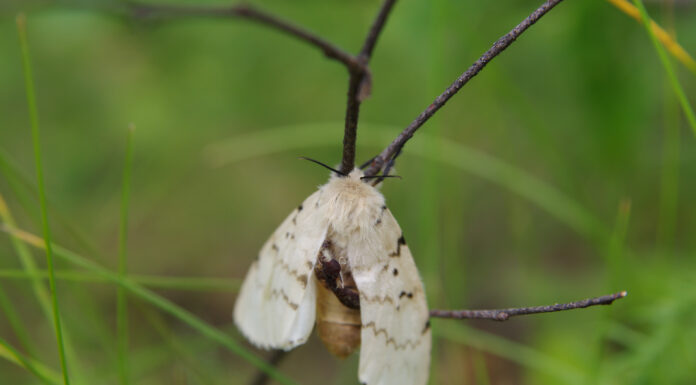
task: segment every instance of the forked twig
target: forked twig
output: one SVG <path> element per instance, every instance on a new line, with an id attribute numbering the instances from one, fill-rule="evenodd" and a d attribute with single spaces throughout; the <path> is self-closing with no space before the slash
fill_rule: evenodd
<path id="1" fill-rule="evenodd" d="M 344 174 L 348 174 L 354 168 L 355 162 L 357 131 L 359 112 L 361 102 L 367 98 L 371 91 L 371 74 L 368 69 L 367 71 L 351 71 L 349 82 L 344 134 L 343 143 L 343 155 L 340 169 Z M 360 53 L 357 58 L 366 69 L 379 36 L 385 25 L 388 17 L 397 0 L 385 0 L 367 35 Z"/>
<path id="2" fill-rule="evenodd" d="M 525 31 L 559 3 L 564 0 L 548 0 L 508 33 L 497 40 L 490 49 L 486 52 L 473 64 L 449 87 L 439 96 L 407 127 L 380 154 L 374 158 L 371 165 L 365 172 L 366 175 L 376 175 L 386 162 L 393 157 L 425 122 L 429 119 L 453 96 L 472 78 L 478 74 L 490 61 L 501 53 L 507 48 Z"/>
<path id="3" fill-rule="evenodd" d="M 248 5 L 236 5 L 219 7 L 209 6 L 160 5 L 150 4 L 132 3 L 129 7 L 132 16 L 139 19 L 159 19 L 191 17 L 237 18 L 251 20 L 284 32 L 320 49 L 328 57 L 344 64 L 350 71 L 367 72 L 367 68 L 356 56 L 349 53 L 332 43 L 305 29 Z"/>
<path id="4" fill-rule="evenodd" d="M 468 319 L 483 319 L 499 321 L 506 321 L 511 317 L 524 315 L 563 311 L 568 310 L 584 308 L 599 305 L 610 305 L 616 300 L 623 298 L 627 295 L 626 290 L 618 293 L 562 304 L 557 304 L 546 306 L 501 309 L 495 310 L 442 310 L 434 309 L 430 311 L 430 318 Z"/>

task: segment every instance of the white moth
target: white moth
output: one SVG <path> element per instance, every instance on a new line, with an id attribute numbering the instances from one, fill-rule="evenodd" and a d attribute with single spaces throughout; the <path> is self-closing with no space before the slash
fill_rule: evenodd
<path id="1" fill-rule="evenodd" d="M 289 350 L 306 342 L 316 322 L 319 336 L 330 351 L 340 357 L 347 356 L 360 345 L 359 376 L 360 383 L 372 385 L 425 385 L 429 374 L 431 339 L 428 309 L 421 279 L 398 224 L 386 206 L 383 195 L 375 188 L 362 180 L 363 172 L 355 168 L 348 176 L 332 176 L 327 184 L 307 198 L 280 226 L 264 245 L 257 260 L 252 264 L 243 284 L 234 309 L 234 321 L 243 334 L 258 347 Z"/>

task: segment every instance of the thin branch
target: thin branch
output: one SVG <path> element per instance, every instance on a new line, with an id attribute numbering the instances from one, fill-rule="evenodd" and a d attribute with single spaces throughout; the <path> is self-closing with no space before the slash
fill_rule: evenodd
<path id="1" fill-rule="evenodd" d="M 361 102 L 365 100 L 369 95 L 371 91 L 371 73 L 367 70 L 361 69 L 357 71 L 351 70 L 348 89 L 343 146 L 343 153 L 341 165 L 341 171 L 346 174 L 350 173 L 354 167 L 356 150 L 355 149 L 359 111 Z M 375 46 L 380 34 L 384 27 L 394 5 L 397 0 L 385 0 L 366 37 L 359 55 L 357 59 L 366 69 Z"/>
<path id="2" fill-rule="evenodd" d="M 352 72 L 368 72 L 367 67 L 355 56 L 345 51 L 339 47 L 309 31 L 277 17 L 248 5 L 237 5 L 220 7 L 159 5 L 150 4 L 132 3 L 129 8 L 132 16 L 141 19 L 157 19 L 191 17 L 240 18 L 257 22 L 284 32 L 320 49 L 328 57 L 342 63 Z"/>
<path id="3" fill-rule="evenodd" d="M 563 0 L 548 0 L 524 20 L 509 32 L 496 41 L 491 48 L 487 51 L 472 65 L 449 87 L 439 96 L 407 127 L 399 134 L 395 140 L 376 157 L 374 159 L 371 165 L 366 171 L 365 175 L 373 175 L 377 174 L 384 164 L 393 157 L 425 122 L 430 118 L 453 96 L 471 79 L 475 76 L 493 59 L 501 53 L 507 48 L 523 33 L 549 11 Z"/>
<path id="4" fill-rule="evenodd" d="M 505 321 L 514 316 L 553 312 L 584 308 L 599 305 L 610 305 L 616 300 L 623 298 L 627 295 L 626 291 L 616 293 L 564 304 L 556 304 L 548 306 L 544 306 L 490 310 L 439 310 L 435 309 L 430 311 L 430 318 L 467 319 L 485 319 L 499 321 Z"/>
<path id="5" fill-rule="evenodd" d="M 368 60 L 371 58 L 374 48 L 382 30 L 393 7 L 397 0 L 385 0 L 377 16 L 372 25 L 361 50 L 360 55 L 364 57 Z"/>
<path id="6" fill-rule="evenodd" d="M 284 358 L 285 359 L 289 353 L 288 351 L 276 350 L 272 354 L 267 361 L 268 364 L 276 368 Z M 260 370 L 253 379 L 250 383 L 250 385 L 264 385 L 269 381 L 269 377 L 266 371 Z"/>

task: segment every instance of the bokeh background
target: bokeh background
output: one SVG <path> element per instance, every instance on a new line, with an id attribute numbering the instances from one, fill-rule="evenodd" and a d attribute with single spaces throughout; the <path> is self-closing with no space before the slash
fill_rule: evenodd
<path id="1" fill-rule="evenodd" d="M 401 180 L 388 180 L 382 189 L 408 240 L 423 277 L 432 308 L 495 308 L 565 302 L 626 289 L 630 295 L 612 306 L 514 319 L 505 323 L 435 320 L 431 384 L 696 384 L 696 138 L 688 126 L 645 29 L 604 0 L 568 1 L 560 4 L 464 88 L 408 143 L 396 167 Z M 41 235 L 29 122 L 15 16 L 25 10 L 36 84 L 50 220 L 55 242 L 116 272 L 122 174 L 128 125 L 135 124 L 128 243 L 128 272 L 159 294 L 218 328 L 258 356 L 269 356 L 245 343 L 230 320 L 236 288 L 266 238 L 293 208 L 328 178 L 326 170 L 296 159 L 304 155 L 335 165 L 340 159 L 347 76 L 342 66 L 323 57 L 317 50 L 269 28 L 241 20 L 191 19 L 142 23 L 119 14 L 124 2 L 12 2 L 0 4 L 0 192 L 20 228 Z M 403 1 L 396 5 L 372 60 L 373 92 L 361 109 L 358 154 L 360 162 L 377 153 L 486 49 L 539 5 L 540 1 Z M 246 384 L 257 370 L 248 362 L 135 295 L 128 296 L 130 384 Z M 56 256 L 58 298 L 70 349 L 68 362 L 74 384 L 119 384 L 116 324 L 116 287 Z M 17 323 L 13 328 L 6 306 L 0 317 L 1 339 L 56 374 L 60 372 L 52 323 L 43 312 L 10 236 L 0 233 L 0 284 Z M 379 5 L 378 1 L 305 0 L 292 2 L 264 0 L 252 4 L 307 27 L 350 51 L 357 51 Z M 280 370 L 302 384 L 357 384 L 357 354 L 342 362 L 328 355 L 315 336 L 281 362 Z M 654 19 L 673 32 L 686 51 L 696 53 L 696 4 L 692 1 L 651 1 L 646 4 Z M 33 384 L 41 381 L 8 358 L 5 347 L 0 362 L 0 384 Z M 681 84 L 690 100 L 696 100 L 696 76 L 674 61 Z M 28 251 L 42 270 L 45 265 L 44 251 L 30 247 Z M 155 277 L 189 279 L 164 284 Z"/>

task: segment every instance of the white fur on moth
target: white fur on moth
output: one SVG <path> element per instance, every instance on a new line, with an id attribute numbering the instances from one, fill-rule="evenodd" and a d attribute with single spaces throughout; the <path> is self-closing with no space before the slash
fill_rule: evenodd
<path id="1" fill-rule="evenodd" d="M 383 195 L 375 188 L 362 180 L 363 172 L 355 168 L 348 176 L 333 176 L 286 218 L 262 248 L 258 258 L 250 268 L 235 304 L 234 319 L 239 329 L 251 342 L 259 347 L 288 350 L 305 343 L 317 321 L 319 335 L 332 353 L 345 357 L 360 344 L 359 377 L 360 383 L 372 385 L 425 385 L 429 374 L 431 339 L 428 308 L 421 279 L 398 224 L 386 206 Z M 337 288 L 359 296 L 359 309 L 351 308 L 330 288 L 332 280 Z M 338 279 L 328 279 L 320 273 L 340 263 Z"/>

